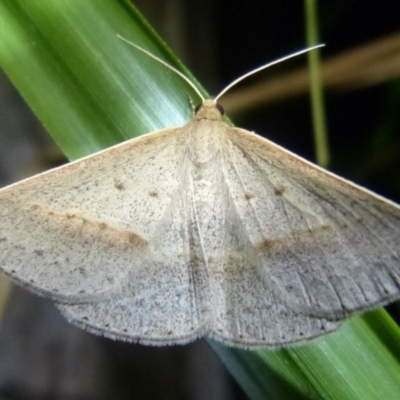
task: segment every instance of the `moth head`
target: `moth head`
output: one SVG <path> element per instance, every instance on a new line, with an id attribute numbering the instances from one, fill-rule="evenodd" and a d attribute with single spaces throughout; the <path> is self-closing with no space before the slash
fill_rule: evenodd
<path id="1" fill-rule="evenodd" d="M 194 109 L 194 118 L 197 120 L 207 119 L 208 120 L 223 120 L 224 110 L 222 106 L 212 99 L 206 99 Z"/>

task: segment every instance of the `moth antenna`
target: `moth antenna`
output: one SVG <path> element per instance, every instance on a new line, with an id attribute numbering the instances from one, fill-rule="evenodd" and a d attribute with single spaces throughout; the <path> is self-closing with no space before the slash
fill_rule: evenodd
<path id="1" fill-rule="evenodd" d="M 279 63 L 302 54 L 321 47 L 325 46 L 325 44 L 320 44 L 291 54 L 274 61 L 266 64 L 247 73 L 238 78 L 231 83 L 220 92 L 214 99 L 216 101 L 221 97 L 229 90 L 234 86 L 248 77 L 257 73 L 271 66 Z"/>
<path id="2" fill-rule="evenodd" d="M 202 101 L 206 100 L 199 90 L 189 78 L 187 77 L 181 72 L 164 61 L 143 48 L 134 43 L 129 41 L 121 36 L 117 34 L 117 37 L 130 45 L 134 47 L 153 59 L 157 61 L 169 69 L 177 74 L 188 83 L 191 88 L 195 91 L 202 100 Z"/>

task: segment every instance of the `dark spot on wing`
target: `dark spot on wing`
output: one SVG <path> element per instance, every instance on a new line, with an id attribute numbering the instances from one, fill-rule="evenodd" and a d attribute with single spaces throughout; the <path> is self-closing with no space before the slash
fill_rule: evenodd
<path id="1" fill-rule="evenodd" d="M 149 194 L 151 197 L 158 198 L 158 193 L 155 191 L 151 191 Z"/>
<path id="2" fill-rule="evenodd" d="M 285 187 L 281 186 L 277 187 L 276 187 L 274 191 L 275 195 L 280 196 L 282 196 L 285 191 Z"/>
<path id="3" fill-rule="evenodd" d="M 44 251 L 40 249 L 36 249 L 35 251 L 34 249 L 34 253 L 39 256 L 43 256 L 44 252 Z"/>
<path id="4" fill-rule="evenodd" d="M 1 237 L 0 240 L 0 242 L 6 242 L 8 240 L 7 237 Z"/>
<path id="5" fill-rule="evenodd" d="M 250 200 L 254 198 L 255 196 L 253 194 L 249 193 L 245 193 L 245 198 L 246 200 Z"/>
<path id="6" fill-rule="evenodd" d="M 139 248 L 143 248 L 147 246 L 147 240 L 146 240 L 142 237 L 132 232 L 128 232 L 128 239 L 129 243 Z"/>
<path id="7" fill-rule="evenodd" d="M 123 183 L 119 180 L 115 178 L 114 179 L 114 187 L 118 190 L 123 191 L 121 190 L 125 190 L 125 187 Z"/>
<path id="8" fill-rule="evenodd" d="M 264 240 L 256 245 L 257 249 L 261 250 L 259 251 L 267 252 L 272 249 L 274 245 L 274 241 L 267 239 Z"/>
<path id="9" fill-rule="evenodd" d="M 101 231 L 102 230 L 103 230 L 107 228 L 107 224 L 103 222 L 100 222 L 98 225 Z"/>

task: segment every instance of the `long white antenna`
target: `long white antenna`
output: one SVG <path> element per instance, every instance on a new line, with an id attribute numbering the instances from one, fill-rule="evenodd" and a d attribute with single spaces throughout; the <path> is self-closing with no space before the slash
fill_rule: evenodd
<path id="1" fill-rule="evenodd" d="M 205 100 L 204 96 L 201 93 L 197 87 L 193 84 L 188 77 L 187 77 L 181 72 L 164 61 L 146 50 L 132 42 L 129 41 L 117 34 L 117 37 L 134 47 L 160 63 L 171 70 L 177 74 L 187 82 L 190 86 L 198 95 L 202 100 L 203 101 Z"/>
<path id="2" fill-rule="evenodd" d="M 214 99 L 215 103 L 221 97 L 230 89 L 237 84 L 248 77 L 261 71 L 273 65 L 277 64 L 286 60 L 321 47 L 325 46 L 324 44 L 320 44 L 315 46 L 304 49 L 281 58 L 272 62 L 268 63 L 253 70 L 238 78 L 231 83 L 220 92 Z M 117 37 L 139 50 L 160 63 L 171 70 L 177 74 L 188 83 L 193 90 L 197 93 L 200 98 L 204 101 L 205 99 L 199 90 L 190 79 L 181 72 L 164 61 L 141 47 L 132 42 L 131 42 L 117 34 Z"/>
<path id="3" fill-rule="evenodd" d="M 324 44 L 320 44 L 291 54 L 287 56 L 281 58 L 275 61 L 268 63 L 253 70 L 238 78 L 231 83 L 220 92 L 214 99 L 216 101 L 221 97 L 230 89 L 237 84 L 248 77 L 265 69 L 273 65 L 277 64 L 286 60 L 297 56 L 315 49 L 318 48 L 325 46 Z"/>

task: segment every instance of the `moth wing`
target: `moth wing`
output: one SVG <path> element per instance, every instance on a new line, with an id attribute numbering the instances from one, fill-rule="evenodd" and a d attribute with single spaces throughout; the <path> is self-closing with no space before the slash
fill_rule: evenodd
<path id="1" fill-rule="evenodd" d="M 167 129 L 129 141 L 91 156 L 2 189 L 0 195 L 0 269 L 15 280 L 38 292 L 60 301 L 82 301 L 106 297 L 108 292 L 118 291 L 124 285 L 131 270 L 144 268 L 145 260 L 151 258 L 151 241 L 180 184 L 182 146 L 186 146 L 180 129 Z"/>
<path id="2" fill-rule="evenodd" d="M 260 275 L 274 295 L 275 303 L 283 305 L 299 316 L 336 321 L 345 318 L 348 314 L 385 304 L 400 297 L 400 207 L 381 197 L 312 164 L 267 140 L 242 129 L 229 129 L 228 134 L 230 143 L 229 155 L 225 172 L 230 194 L 234 201 L 239 218 L 258 258 Z"/>
<path id="3" fill-rule="evenodd" d="M 137 261 L 131 260 L 130 272 L 126 284 L 121 286 L 119 291 L 101 301 L 63 304 L 58 305 L 68 320 L 93 332 L 115 339 L 154 345 L 167 345 L 191 341 L 205 333 L 208 325 L 210 307 L 205 293 L 209 290 L 207 275 L 204 265 L 198 231 L 193 228 L 197 222 L 194 210 L 188 199 L 193 198 L 191 188 L 186 186 L 174 194 L 160 221 L 149 245 L 149 255 L 141 255 Z M 185 176 L 185 167 L 180 172 Z"/>
<path id="4" fill-rule="evenodd" d="M 248 230 L 248 216 L 242 213 L 237 209 L 240 202 L 236 195 L 245 197 L 244 192 L 233 193 L 231 181 L 228 185 L 214 185 L 222 195 L 224 207 L 217 208 L 222 217 L 212 238 L 204 238 L 204 242 L 214 242 L 214 252 L 210 254 L 207 261 L 210 278 L 211 296 L 211 314 L 209 335 L 227 344 L 249 349 L 265 347 L 275 348 L 295 342 L 307 340 L 336 329 L 338 325 L 323 318 L 317 318 L 302 314 L 290 308 L 282 296 L 277 296 L 273 282 L 269 279 L 265 269 L 266 261 L 257 248 L 251 241 L 252 236 Z"/>

